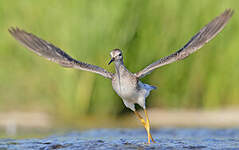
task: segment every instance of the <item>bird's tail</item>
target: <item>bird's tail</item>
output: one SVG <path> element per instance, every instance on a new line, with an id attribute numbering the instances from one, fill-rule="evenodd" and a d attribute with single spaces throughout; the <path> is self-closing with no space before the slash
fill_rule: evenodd
<path id="1" fill-rule="evenodd" d="M 157 87 L 151 85 L 145 84 L 144 83 L 145 88 L 151 90 L 149 91 L 157 89 Z"/>

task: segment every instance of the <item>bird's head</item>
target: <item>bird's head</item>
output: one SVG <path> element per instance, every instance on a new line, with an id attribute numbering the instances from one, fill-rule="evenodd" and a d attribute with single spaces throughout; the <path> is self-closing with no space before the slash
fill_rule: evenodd
<path id="1" fill-rule="evenodd" d="M 113 50 L 112 50 L 110 54 L 111 58 L 110 63 L 109 61 L 108 65 L 112 63 L 114 61 L 122 61 L 123 60 L 122 51 L 119 49 L 115 49 Z"/>

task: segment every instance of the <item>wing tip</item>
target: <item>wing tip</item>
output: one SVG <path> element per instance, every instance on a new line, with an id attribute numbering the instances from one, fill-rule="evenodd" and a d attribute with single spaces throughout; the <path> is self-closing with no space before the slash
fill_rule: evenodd
<path id="1" fill-rule="evenodd" d="M 232 8 L 227 8 L 222 14 L 221 16 L 224 16 L 229 19 L 230 18 L 232 17 L 235 12 Z"/>
<path id="2" fill-rule="evenodd" d="M 9 29 L 8 27 L 8 31 L 12 36 L 16 31 L 14 27 L 10 27 Z"/>
<path id="3" fill-rule="evenodd" d="M 8 31 L 11 33 L 16 32 L 21 30 L 16 26 L 17 27 L 12 27 L 12 26 L 8 28 Z"/>
<path id="4" fill-rule="evenodd" d="M 8 28 L 8 32 L 15 38 L 17 38 L 19 34 L 23 33 L 26 34 L 28 33 L 26 32 L 25 31 L 21 29 L 16 26 L 17 27 L 12 27 L 12 26 Z"/>

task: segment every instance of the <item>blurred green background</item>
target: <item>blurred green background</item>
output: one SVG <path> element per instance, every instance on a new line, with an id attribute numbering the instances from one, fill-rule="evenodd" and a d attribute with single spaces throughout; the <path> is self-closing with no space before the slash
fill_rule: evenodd
<path id="1" fill-rule="evenodd" d="M 7 1 L 1 0 L 0 5 L 0 50 L 0 111 L 20 110 L 29 111 L 37 110 L 47 112 L 61 120 L 75 120 L 87 116 L 119 116 L 123 113 L 130 112 L 123 104 L 111 87 L 111 81 L 92 73 L 62 67 L 46 60 L 28 51 L 11 37 L 7 30 L 11 26 L 21 28 L 33 33 L 63 49 L 74 58 L 103 67 L 110 71 L 114 72 L 114 65 L 108 66 L 109 52 L 116 47 L 123 50 L 125 63 L 129 70 L 136 72 L 160 58 L 170 54 L 180 48 L 202 27 L 227 8 L 235 9 L 235 14 L 226 27 L 220 34 L 197 53 L 182 61 L 165 66 L 155 71 L 150 75 L 146 77 L 141 81 L 159 87 L 153 91 L 147 100 L 147 108 L 174 109 L 209 109 L 239 106 L 239 36 L 239 22 L 238 15 L 239 1 L 235 0 L 157 0 L 74 0 L 70 1 L 48 0 L 35 1 L 25 0 L 18 1 L 12 0 Z"/>

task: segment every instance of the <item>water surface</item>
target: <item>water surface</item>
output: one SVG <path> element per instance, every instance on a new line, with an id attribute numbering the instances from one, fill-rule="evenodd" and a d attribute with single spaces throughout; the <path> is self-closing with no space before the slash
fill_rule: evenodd
<path id="1" fill-rule="evenodd" d="M 191 129 L 187 128 L 164 128 L 162 129 L 152 130 L 152 134 L 154 137 L 157 143 L 153 144 L 147 144 L 146 134 L 143 129 L 97 129 L 85 131 L 76 131 L 60 135 L 55 135 L 40 139 L 23 139 L 19 140 L 11 139 L 0 139 L 0 150 L 28 150 L 37 149 L 41 150 L 58 149 L 66 150 L 91 149 L 99 150 L 104 149 L 114 149 L 118 150 L 123 149 L 156 149 L 169 150 L 180 149 L 199 150 L 216 149 L 239 150 L 239 129 L 218 129 L 196 128 Z"/>

